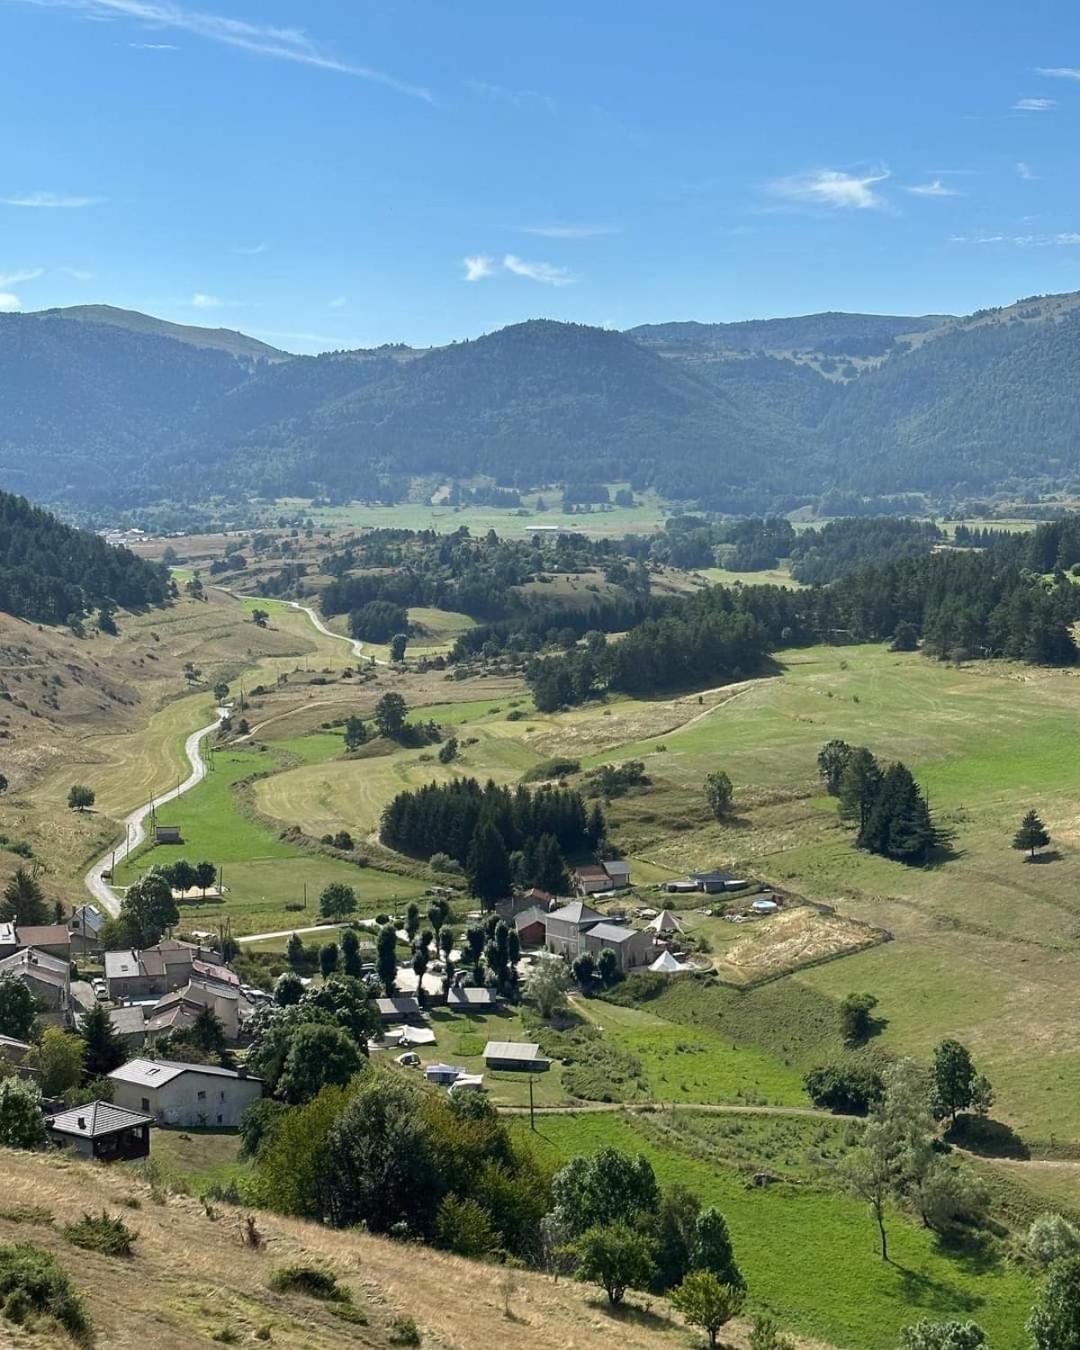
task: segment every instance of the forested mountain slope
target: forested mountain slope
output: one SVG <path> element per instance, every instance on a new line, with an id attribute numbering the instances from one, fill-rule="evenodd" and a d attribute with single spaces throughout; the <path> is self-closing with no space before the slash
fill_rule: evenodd
<path id="1" fill-rule="evenodd" d="M 748 513 L 790 508 L 840 490 L 872 495 L 924 492 L 939 504 L 1001 489 L 1080 489 L 1080 294 L 1035 298 L 965 319 L 829 314 L 728 325 L 649 325 L 626 334 L 540 319 L 428 352 L 395 347 L 294 358 L 224 330 L 188 329 L 105 307 L 0 316 L 0 484 L 54 504 L 95 508 L 248 493 L 394 498 L 414 473 L 463 478 L 484 473 L 521 489 L 547 482 L 629 481 L 716 510 Z"/>

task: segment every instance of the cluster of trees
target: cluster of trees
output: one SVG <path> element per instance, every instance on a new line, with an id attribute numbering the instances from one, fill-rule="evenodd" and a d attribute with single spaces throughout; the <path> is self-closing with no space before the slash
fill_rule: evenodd
<path id="1" fill-rule="evenodd" d="M 529 885 L 559 882 L 565 874 L 565 856 L 595 849 L 607 833 L 603 813 L 598 803 L 588 810 L 581 794 L 575 790 L 546 784 L 533 791 L 522 785 L 512 789 L 489 782 L 483 787 L 473 778 L 459 778 L 447 783 L 434 783 L 398 794 L 384 809 L 380 830 L 381 842 L 398 851 L 426 859 L 440 852 L 464 867 L 472 893 L 488 904 L 508 894 L 514 877 Z"/>
<path id="2" fill-rule="evenodd" d="M 156 865 L 155 873 L 165 879 L 174 891 L 185 893 L 197 888 L 204 896 L 208 889 L 213 887 L 217 879 L 217 869 L 214 864 L 206 860 L 193 864 L 185 858 L 181 858 L 172 863 Z"/>
<path id="3" fill-rule="evenodd" d="M 173 894 L 173 883 L 160 867 L 153 867 L 128 888 L 122 900 L 117 917 L 106 919 L 102 928 L 102 942 L 107 950 L 123 948 L 139 949 L 156 944 L 166 932 L 179 922 L 179 912 Z"/>
<path id="4" fill-rule="evenodd" d="M 863 518 L 848 518 L 831 521 L 823 526 L 806 530 L 796 535 L 789 550 L 793 577 L 807 584 L 827 584 L 858 570 L 864 565 L 927 556 L 945 537 L 941 529 L 931 522 L 888 516 L 874 516 Z"/>
<path id="5" fill-rule="evenodd" d="M 163 604 L 173 592 L 166 568 L 137 557 L 129 549 L 112 547 L 97 535 L 68 526 L 21 497 L 0 491 L 0 610 L 21 618 L 48 624 L 72 623 L 96 607 L 104 609 L 107 625 L 116 606 L 131 608 Z"/>
<path id="6" fill-rule="evenodd" d="M 821 748 L 818 758 L 819 771 L 827 791 L 838 798 L 841 817 L 857 825 L 857 846 L 891 859 L 913 865 L 925 864 L 947 841 L 947 834 L 934 823 L 926 798 L 906 766 L 898 762 L 883 768 L 868 749 L 834 739 Z"/>

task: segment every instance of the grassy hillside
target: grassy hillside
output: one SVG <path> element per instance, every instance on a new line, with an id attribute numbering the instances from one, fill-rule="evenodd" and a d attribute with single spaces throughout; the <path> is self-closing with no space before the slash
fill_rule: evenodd
<path id="1" fill-rule="evenodd" d="M 349 1345 L 374 1350 L 412 1344 L 443 1350 L 499 1345 L 508 1350 L 547 1350 L 553 1341 L 582 1350 L 600 1350 L 615 1337 L 629 1350 L 696 1344 L 658 1299 L 650 1299 L 651 1311 L 633 1305 L 615 1320 L 586 1287 L 525 1272 L 483 1266 L 421 1247 L 330 1230 L 269 1215 L 254 1215 L 265 1245 L 253 1251 L 240 1240 L 244 1211 L 150 1188 L 125 1167 L 104 1168 L 62 1158 L 1 1151 L 0 1162 L 7 1183 L 0 1218 L 1 1242 L 31 1242 L 54 1254 L 85 1301 L 96 1331 L 96 1344 L 109 1350 L 183 1350 L 214 1343 L 253 1345 L 267 1343 L 296 1350 L 328 1350 Z M 115 1258 L 75 1247 L 59 1232 L 62 1225 L 103 1209 L 121 1216 L 138 1234 L 132 1258 Z M 336 1305 L 270 1289 L 268 1282 L 276 1267 L 303 1263 L 332 1271 L 350 1294 L 357 1321 L 334 1314 Z M 23 1350 L 53 1349 L 71 1342 L 52 1328 L 26 1329 L 0 1319 L 0 1343 Z M 404 1337 L 403 1320 L 415 1322 L 420 1342 Z M 738 1332 L 731 1344 L 746 1347 Z"/>

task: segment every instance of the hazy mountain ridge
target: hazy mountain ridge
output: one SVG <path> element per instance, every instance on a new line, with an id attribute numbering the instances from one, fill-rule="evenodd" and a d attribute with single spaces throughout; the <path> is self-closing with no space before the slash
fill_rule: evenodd
<path id="1" fill-rule="evenodd" d="M 540 481 L 622 479 L 721 509 L 756 511 L 840 489 L 884 494 L 925 490 L 939 499 L 1026 482 L 1062 486 L 1080 479 L 1080 404 L 1074 394 L 1080 364 L 1080 293 L 1036 298 L 962 318 L 827 314 L 729 325 L 655 324 L 623 333 L 539 319 L 427 352 L 397 347 L 292 358 L 260 344 L 223 349 L 225 330 L 189 330 L 118 310 L 99 322 L 92 308 L 0 317 L 0 483 L 49 502 L 100 506 L 236 492 L 377 496 L 387 478 L 430 473 L 467 477 L 481 472 L 524 488 Z"/>

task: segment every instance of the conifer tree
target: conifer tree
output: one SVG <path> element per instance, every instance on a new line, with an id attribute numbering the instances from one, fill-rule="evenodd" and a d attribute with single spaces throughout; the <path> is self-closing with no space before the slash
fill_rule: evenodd
<path id="1" fill-rule="evenodd" d="M 1013 849 L 1029 851 L 1029 858 L 1034 860 L 1037 849 L 1047 846 L 1051 842 L 1051 837 L 1044 824 L 1034 809 L 1030 809 L 1026 814 L 1013 840 L 1012 845 Z"/>

